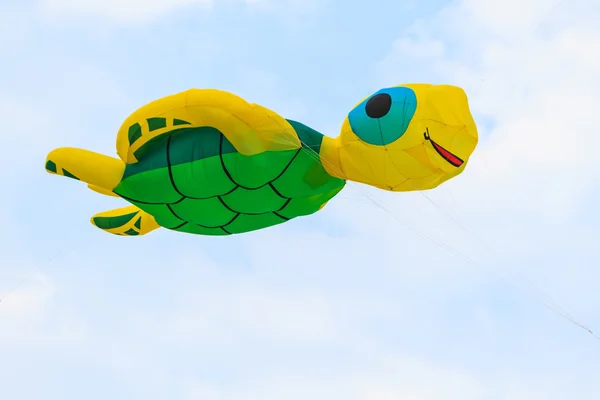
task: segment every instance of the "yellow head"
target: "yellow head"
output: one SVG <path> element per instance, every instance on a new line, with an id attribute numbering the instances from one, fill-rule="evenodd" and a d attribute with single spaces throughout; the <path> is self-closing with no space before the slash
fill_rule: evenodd
<path id="1" fill-rule="evenodd" d="M 470 112 L 466 94 L 461 88 L 448 85 L 406 84 L 380 90 L 357 104 L 344 121 L 339 138 L 327 138 L 321 153 L 324 166 L 330 174 L 391 191 L 407 191 L 431 189 L 462 172 L 478 141 L 477 128 Z"/>

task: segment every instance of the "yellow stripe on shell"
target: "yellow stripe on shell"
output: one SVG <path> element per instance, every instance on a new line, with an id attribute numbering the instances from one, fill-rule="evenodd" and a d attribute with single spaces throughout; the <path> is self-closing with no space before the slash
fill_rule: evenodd
<path id="1" fill-rule="evenodd" d="M 127 163 L 134 163 L 138 161 L 133 153 L 150 140 L 159 136 L 173 129 L 172 123 L 173 119 L 180 119 L 188 122 L 192 125 L 183 125 L 177 127 L 199 127 L 208 126 L 216 128 L 231 142 L 238 152 L 244 155 L 253 155 L 268 151 L 274 151 L 293 150 L 301 147 L 301 143 L 293 127 L 281 116 L 275 112 L 259 105 L 249 103 L 242 98 L 229 92 L 213 89 L 192 89 L 156 100 L 142 107 L 133 113 L 124 121 L 117 135 L 117 152 L 120 158 Z M 152 131 L 149 130 L 147 119 L 155 117 L 167 118 L 170 126 Z M 130 146 L 128 134 L 129 127 L 137 123 L 142 127 L 141 137 Z"/>

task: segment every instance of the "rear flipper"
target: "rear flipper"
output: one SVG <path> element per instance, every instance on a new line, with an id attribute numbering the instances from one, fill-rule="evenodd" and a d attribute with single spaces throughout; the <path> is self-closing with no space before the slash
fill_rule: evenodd
<path id="1" fill-rule="evenodd" d="M 144 235 L 160 227 L 156 222 L 154 217 L 135 206 L 130 206 L 98 213 L 91 218 L 91 222 L 97 227 L 109 233 L 124 236 L 139 236 Z"/>

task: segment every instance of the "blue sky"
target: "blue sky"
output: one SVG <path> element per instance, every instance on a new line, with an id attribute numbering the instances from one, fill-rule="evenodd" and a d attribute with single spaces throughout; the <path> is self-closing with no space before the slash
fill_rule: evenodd
<path id="1" fill-rule="evenodd" d="M 0 101 L 3 195 L 0 199 L 0 220 L 5 228 L 0 247 L 0 399 L 72 399 L 291 400 L 344 398 L 350 400 L 547 400 L 593 398 L 600 392 L 599 340 L 543 307 L 541 292 L 526 285 L 530 280 L 587 326 L 600 330 L 598 225 L 599 139 L 595 117 L 600 99 L 600 27 L 600 3 L 587 0 L 564 2 L 541 0 L 380 1 L 369 3 L 309 0 L 105 0 L 41 0 L 34 2 L 4 0 L 0 5 Z M 403 194 L 386 193 L 351 184 L 321 213 L 258 232 L 224 239 L 177 234 L 162 229 L 142 238 L 112 237 L 90 225 L 91 214 L 124 205 L 120 200 L 101 196 L 72 181 L 48 175 L 43 168 L 46 154 L 55 147 L 76 146 L 114 155 L 116 131 L 125 117 L 145 102 L 192 87 L 212 87 L 229 90 L 334 136 L 347 112 L 360 99 L 382 87 L 415 80 L 464 86 L 480 129 L 481 142 L 465 173 L 432 192 Z M 468 263 L 418 235 L 428 235 L 474 262 Z M 18 290 L 4 295 L 26 278 Z M 392 215 L 376 206 L 382 202 Z"/>

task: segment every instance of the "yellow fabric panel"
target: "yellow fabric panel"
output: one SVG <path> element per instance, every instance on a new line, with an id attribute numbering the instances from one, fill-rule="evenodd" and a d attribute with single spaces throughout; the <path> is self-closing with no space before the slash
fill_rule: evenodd
<path id="1" fill-rule="evenodd" d="M 142 107 L 129 116 L 122 125 L 117 136 L 117 152 L 120 158 L 127 163 L 134 163 L 138 161 L 134 155 L 135 151 L 151 139 L 159 136 L 174 128 L 171 124 L 164 128 L 149 131 L 147 118 L 161 117 L 169 119 L 180 119 L 191 123 L 190 127 L 210 126 L 220 130 L 242 155 L 253 155 L 271 150 L 293 150 L 301 147 L 300 141 L 291 125 L 282 117 L 276 113 L 264 107 L 249 103 L 240 97 L 224 91 L 212 89 L 191 89 L 152 102 Z M 129 127 L 137 122 L 142 128 L 142 137 L 129 146 Z"/>
<path id="2" fill-rule="evenodd" d="M 88 188 L 98 193 L 109 196 L 116 197 L 120 197 L 111 191 L 95 185 L 88 185 Z"/>
<path id="3" fill-rule="evenodd" d="M 341 152 L 341 136 L 334 138 L 326 136 L 323 139 L 320 150 L 319 155 L 321 163 L 328 174 L 335 177 L 346 180 L 350 180 L 342 167 L 340 154 Z"/>
<path id="4" fill-rule="evenodd" d="M 125 207 L 106 211 L 95 214 L 90 220 L 93 225 L 98 227 L 106 232 L 117 235 L 128 236 L 142 236 L 161 227 L 157 224 L 153 216 L 141 210 L 134 205 Z M 108 219 L 126 216 L 129 214 L 136 214 L 136 216 L 131 218 L 127 223 L 117 227 L 107 229 L 103 227 L 99 227 L 96 223 L 97 219 Z M 135 224 L 140 217 L 141 221 L 139 228 Z"/>
<path id="5" fill-rule="evenodd" d="M 46 160 L 47 165 L 50 162 L 56 165 L 56 170 L 55 174 L 72 177 L 89 184 L 91 189 L 96 190 L 112 191 L 119 183 L 124 173 L 125 165 L 121 160 L 115 158 L 79 148 L 65 148 L 57 148 L 49 153 Z"/>

